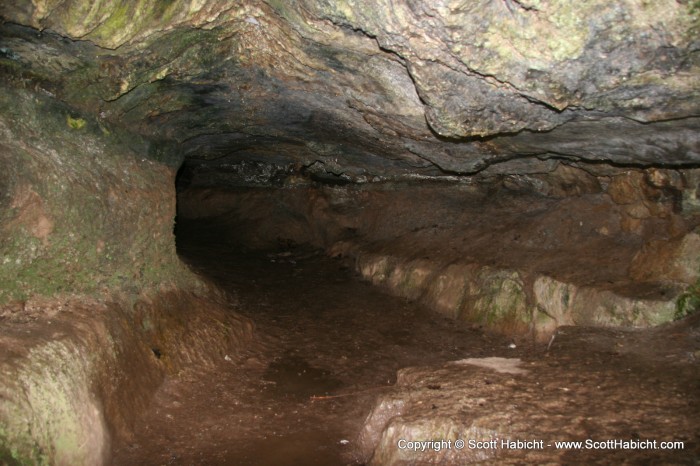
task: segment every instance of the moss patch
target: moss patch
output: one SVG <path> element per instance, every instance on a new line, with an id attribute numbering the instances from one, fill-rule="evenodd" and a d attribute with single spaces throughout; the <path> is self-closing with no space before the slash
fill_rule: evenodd
<path id="1" fill-rule="evenodd" d="M 695 313 L 700 310 L 700 279 L 695 284 L 691 285 L 688 289 L 677 298 L 676 303 L 676 310 L 674 316 L 674 320 L 679 320 Z"/>
<path id="2" fill-rule="evenodd" d="M 60 24 L 69 35 L 76 37 L 84 37 L 97 43 L 104 47 L 116 48 L 135 37 L 167 27 L 169 23 L 178 13 L 184 18 L 187 13 L 192 13 L 185 10 L 182 3 L 169 0 L 138 0 L 127 2 L 111 2 L 107 1 L 87 2 L 76 1 L 60 6 L 50 13 L 59 18 Z"/>
<path id="3" fill-rule="evenodd" d="M 86 120 L 82 118 L 74 118 L 67 114 L 66 119 L 69 128 L 77 130 L 83 129 L 84 128 L 86 124 Z"/>

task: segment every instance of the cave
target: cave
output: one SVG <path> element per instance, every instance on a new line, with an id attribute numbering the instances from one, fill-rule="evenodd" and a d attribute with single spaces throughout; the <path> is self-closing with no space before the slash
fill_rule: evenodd
<path id="1" fill-rule="evenodd" d="M 306 0 L 60 1 L 14 0 L 0 6 L 0 465 L 152 465 L 696 464 L 700 455 L 700 83 L 700 3 L 695 0 L 643 0 L 568 2 L 532 0 Z"/>

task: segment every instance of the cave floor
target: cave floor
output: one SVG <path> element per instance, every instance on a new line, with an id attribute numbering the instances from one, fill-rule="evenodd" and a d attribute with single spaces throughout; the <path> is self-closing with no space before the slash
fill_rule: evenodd
<path id="1" fill-rule="evenodd" d="M 396 391 L 396 371 L 409 366 L 444 367 L 448 361 L 489 357 L 520 358 L 528 374 L 501 374 L 481 368 L 467 374 L 474 397 L 489 401 L 506 411 L 519 409 L 507 402 L 517 390 L 523 416 L 513 418 L 513 425 L 535 422 L 534 436 L 561 434 L 557 440 L 572 440 L 564 432 L 596 440 L 642 438 L 684 441 L 684 451 L 549 451 L 524 454 L 522 458 L 540 462 L 566 463 L 589 462 L 616 464 L 695 464 L 700 455 L 700 370 L 700 326 L 697 318 L 646 331 L 562 327 L 550 347 L 524 338 L 512 340 L 432 313 L 419 305 L 386 294 L 359 279 L 343 262 L 302 247 L 285 247 L 263 252 L 244 252 L 197 230 L 177 238 L 181 255 L 198 271 L 230 292 L 233 309 L 255 321 L 257 343 L 224 359 L 216 371 L 193 368 L 165 381 L 131 440 L 113 445 L 114 465 L 196 464 L 219 465 L 323 465 L 362 464 L 357 441 L 366 418 L 377 400 Z M 438 407 L 429 399 L 442 391 L 436 383 L 414 393 L 437 413 L 449 407 L 456 390 L 445 390 Z"/>

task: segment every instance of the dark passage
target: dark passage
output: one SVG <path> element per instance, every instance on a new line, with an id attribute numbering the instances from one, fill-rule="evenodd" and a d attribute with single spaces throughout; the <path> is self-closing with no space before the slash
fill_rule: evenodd
<path id="1" fill-rule="evenodd" d="M 114 447 L 114 462 L 118 465 L 150 464 L 311 465 L 365 464 L 368 442 L 378 442 L 377 417 L 402 414 L 408 420 L 415 416 L 439 421 L 445 417 L 476 423 L 492 414 L 507 415 L 508 424 L 503 426 L 519 439 L 525 431 L 531 437 L 553 440 L 580 440 L 583 434 L 598 440 L 610 438 L 648 438 L 684 441 L 684 451 L 521 451 L 515 456 L 498 456 L 503 463 L 520 460 L 610 464 L 656 461 L 666 464 L 691 464 L 700 452 L 700 413 L 696 402 L 700 384 L 696 368 L 687 362 L 698 342 L 698 322 L 686 322 L 650 331 L 577 328 L 561 328 L 550 347 L 526 339 L 510 340 L 440 316 L 405 300 L 392 297 L 360 280 L 345 263 L 306 246 L 285 245 L 262 251 L 252 251 L 230 242 L 214 220 L 179 224 L 178 251 L 191 267 L 226 290 L 231 308 L 255 321 L 257 343 L 225 358 L 215 371 L 190 371 L 165 382 L 132 441 Z M 521 358 L 522 374 L 504 373 L 482 367 L 449 365 L 449 361 L 486 357 Z M 424 367 L 406 375 L 397 383 L 396 370 L 414 366 Z M 385 400 L 406 398 L 390 412 Z M 475 402 L 465 411 L 465 399 Z M 375 405 L 374 417 L 367 418 Z"/>

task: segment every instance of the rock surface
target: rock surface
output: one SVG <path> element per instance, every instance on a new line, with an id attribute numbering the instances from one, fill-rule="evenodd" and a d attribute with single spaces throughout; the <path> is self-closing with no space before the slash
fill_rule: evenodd
<path id="1" fill-rule="evenodd" d="M 187 156 L 208 159 L 253 160 L 284 168 L 305 167 L 326 176 L 365 180 L 378 176 L 470 174 L 522 157 L 524 166 L 551 158 L 646 166 L 658 164 L 681 167 L 700 163 L 699 113 L 698 6 L 696 2 L 627 0 L 613 3 L 600 1 L 580 3 L 498 0 L 470 2 L 359 1 L 251 1 L 235 4 L 213 0 L 198 2 L 85 2 L 75 0 L 54 6 L 28 1 L 4 3 L 0 16 L 33 29 L 4 24 L 1 66 L 7 71 L 77 106 L 147 135 L 178 142 Z"/>
<path id="2" fill-rule="evenodd" d="M 0 244 L 0 304 L 13 301 L 24 301 L 36 294 L 48 296 L 60 293 L 103 293 L 107 295 L 119 290 L 138 293 L 142 289 L 169 282 L 180 287 L 196 283 L 195 277 L 176 259 L 172 224 L 175 213 L 174 185 L 175 168 L 159 161 L 146 140 L 128 136 L 45 96 L 8 88 L 0 96 L 0 159 L 6 169 L 1 173 L 0 236 L 3 240 Z"/>
<path id="3" fill-rule="evenodd" d="M 171 288 L 127 298 L 123 296 L 108 302 L 72 295 L 49 298 L 35 298 L 25 303 L 22 309 L 0 307 L 0 317 L 3 327 L 0 337 L 0 371 L 3 375 L 0 387 L 0 464 L 63 465 L 89 465 L 110 464 L 112 442 L 131 437 L 136 423 L 166 376 L 180 375 L 195 368 L 210 367 L 221 362 L 225 357 L 236 358 L 242 349 L 250 346 L 253 339 L 253 327 L 250 321 L 234 314 L 222 304 L 194 294 Z"/>
<path id="4" fill-rule="evenodd" d="M 503 357 L 477 358 L 444 364 L 439 367 L 410 367 L 398 371 L 396 388 L 379 396 L 358 438 L 362 458 L 367 464 L 401 466 L 415 465 L 512 464 L 557 464 L 568 463 L 605 464 L 651 462 L 679 464 L 692 463 L 694 453 L 690 452 L 699 439 L 691 427 L 694 393 L 676 377 L 685 379 L 688 385 L 694 385 L 694 360 L 678 352 L 681 341 L 693 341 L 696 331 L 685 324 L 676 324 L 663 330 L 630 331 L 614 330 L 598 332 L 582 328 L 564 327 L 547 352 L 531 354 L 523 360 Z M 649 441 L 646 447 L 609 447 L 607 440 L 620 442 Z M 661 442 L 682 441 L 684 447 L 662 448 Z M 677 337 L 671 343 L 662 333 L 668 329 Z M 555 442 L 580 442 L 581 446 L 559 445 Z"/>
<path id="5" fill-rule="evenodd" d="M 19 342 L 2 333 L 0 343 L 25 349 L 4 361 L 0 414 L 10 428 L 0 429 L 0 461 L 98 464 L 104 460 L 110 431 L 129 432 L 128 419 L 110 410 L 111 393 L 92 394 L 91 386 L 108 387 L 105 368 L 126 363 L 111 351 L 136 338 L 143 358 L 148 355 L 149 322 L 132 322 L 122 333 L 118 317 L 134 318 L 134 301 L 173 287 L 187 294 L 204 288 L 176 257 L 173 232 L 177 181 L 181 215 L 207 220 L 224 213 L 232 237 L 252 248 L 282 242 L 306 242 L 352 258 L 365 277 L 407 298 L 422 300 L 445 314 L 512 332 L 540 330 L 546 334 L 565 323 L 650 325 L 689 313 L 700 307 L 698 228 L 700 220 L 700 5 L 696 0 L 553 2 L 535 0 L 419 1 L 308 0 L 60 1 L 20 0 L 0 3 L 0 301 L 3 323 L 32 317 L 32 303 L 68 296 L 76 302 L 96 302 L 93 316 L 69 318 L 65 335 L 51 334 L 47 316 Z M 164 326 L 162 337 L 171 340 L 192 315 L 171 323 L 157 300 L 144 304 Z M 193 337 L 194 359 L 207 351 L 200 343 L 225 344 L 227 332 L 219 328 Z M 145 387 L 124 387 L 124 394 L 152 390 L 154 360 L 148 362 Z"/>

